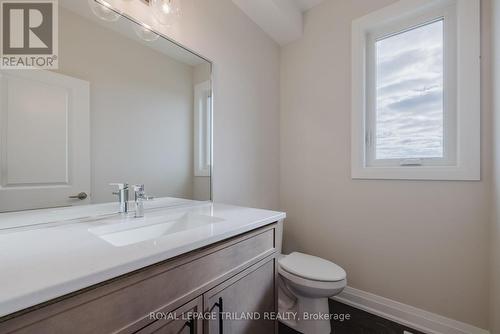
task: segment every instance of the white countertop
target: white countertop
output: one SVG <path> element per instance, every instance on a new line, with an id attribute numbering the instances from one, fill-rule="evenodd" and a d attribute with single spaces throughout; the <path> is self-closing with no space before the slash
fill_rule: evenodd
<path id="1" fill-rule="evenodd" d="M 31 212 L 0 214 L 0 317 L 4 316 L 133 271 L 252 230 L 285 218 L 285 214 L 280 212 L 185 200 L 178 200 L 176 206 L 164 208 L 150 206 L 142 219 L 133 218 L 133 213 L 127 217 L 117 214 L 110 214 L 108 204 L 65 209 L 39 210 Z M 145 233 L 132 233 L 144 235 L 145 240 L 132 243 L 123 242 L 122 235 L 138 228 Z M 93 208 L 105 216 L 81 219 L 75 219 L 78 214 L 81 218 L 83 209 L 88 217 Z M 108 236 L 111 230 L 116 231 L 118 225 L 121 240 L 103 239 L 100 235 Z M 178 229 L 166 227 L 174 220 L 184 227 Z M 61 211 L 65 214 L 64 219 L 74 219 L 58 221 Z M 162 235 L 154 238 L 160 227 Z M 194 225 L 188 217 L 193 217 Z"/>

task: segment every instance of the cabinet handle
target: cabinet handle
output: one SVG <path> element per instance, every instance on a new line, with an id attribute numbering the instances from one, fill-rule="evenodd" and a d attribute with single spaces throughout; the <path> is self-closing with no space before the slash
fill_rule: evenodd
<path id="1" fill-rule="evenodd" d="M 223 334 L 223 301 L 222 297 L 220 297 L 217 303 L 214 304 L 214 307 L 217 307 L 219 310 L 219 334 Z"/>
<path id="2" fill-rule="evenodd" d="M 192 319 L 188 321 L 187 321 L 185 325 L 186 326 L 190 329 L 189 333 L 191 334 L 195 334 L 195 321 L 196 320 Z"/>

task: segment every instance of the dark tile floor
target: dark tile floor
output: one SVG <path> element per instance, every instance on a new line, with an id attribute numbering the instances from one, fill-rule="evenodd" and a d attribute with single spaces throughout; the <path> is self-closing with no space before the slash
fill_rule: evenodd
<path id="1" fill-rule="evenodd" d="M 411 329 L 383 318 L 371 314 L 338 302 L 330 300 L 330 312 L 333 314 L 350 314 L 350 320 L 338 321 L 332 321 L 332 334 L 402 334 L 406 331 L 413 334 L 424 334 L 424 333 Z M 279 334 L 297 334 L 297 332 L 281 324 L 280 323 Z M 314 333 L 304 333 L 307 334 L 316 334 Z"/>

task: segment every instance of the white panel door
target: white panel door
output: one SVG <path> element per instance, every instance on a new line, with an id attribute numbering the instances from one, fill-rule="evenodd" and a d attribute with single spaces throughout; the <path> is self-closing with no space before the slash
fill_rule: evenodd
<path id="1" fill-rule="evenodd" d="M 89 82 L 48 71 L 36 70 L 0 71 L 0 211 L 7 211 L 88 204 L 90 200 L 90 127 L 89 104 Z M 88 195 L 85 200 L 70 197 L 81 193 Z"/>

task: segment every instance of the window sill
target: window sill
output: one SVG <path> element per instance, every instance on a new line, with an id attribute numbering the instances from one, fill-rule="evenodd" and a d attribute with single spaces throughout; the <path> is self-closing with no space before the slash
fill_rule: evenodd
<path id="1" fill-rule="evenodd" d="M 468 167 L 434 166 L 426 166 L 404 167 L 396 166 L 398 167 L 364 167 L 352 168 L 352 179 L 373 179 L 396 180 L 419 180 L 442 181 L 481 181 L 481 175 L 479 167 Z"/>

